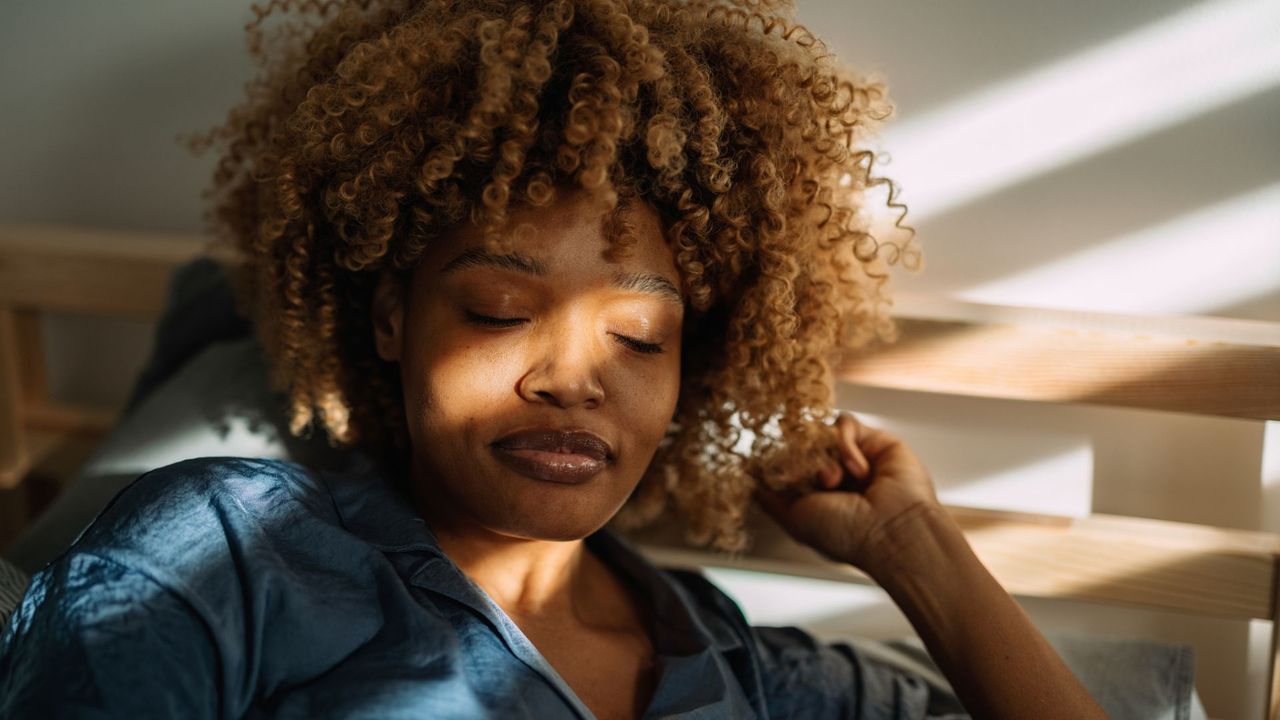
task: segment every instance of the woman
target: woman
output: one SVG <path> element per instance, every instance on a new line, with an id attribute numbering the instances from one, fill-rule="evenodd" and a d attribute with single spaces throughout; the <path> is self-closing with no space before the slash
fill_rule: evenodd
<path id="1" fill-rule="evenodd" d="M 1102 712 L 977 558 L 938 502 L 927 472 L 904 443 L 843 413 L 831 421 L 831 362 L 893 331 L 881 294 L 887 262 L 858 212 L 872 157 L 854 143 L 889 110 L 881 85 L 850 80 L 783 8 L 752 4 L 563 0 L 548 2 L 364 2 L 282 29 L 274 57 L 263 50 L 265 12 L 251 26 L 251 49 L 267 62 L 246 103 L 206 139 L 228 146 L 215 178 L 215 229 L 240 252 L 244 296 L 299 435 L 315 428 L 354 453 L 348 469 L 327 472 L 279 461 L 219 458 L 186 461 L 146 474 L 116 498 L 68 552 L 36 576 L 0 647 L 0 715 L 396 717 L 922 717 L 929 710 L 924 685 L 790 628 L 751 628 L 731 600 L 697 573 L 656 570 L 605 525 L 639 525 L 674 504 L 694 540 L 732 551 L 747 546 L 742 518 L 754 498 L 799 541 L 869 572 L 906 612 L 971 714 L 982 717 L 1102 717 Z"/>

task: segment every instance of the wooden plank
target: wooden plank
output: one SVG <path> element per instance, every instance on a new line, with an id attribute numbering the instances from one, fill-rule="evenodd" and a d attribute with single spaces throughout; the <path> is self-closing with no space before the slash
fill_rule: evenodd
<path id="1" fill-rule="evenodd" d="M 198 255 L 205 249 L 208 239 L 189 235 L 120 231 L 39 224 L 0 224 L 0 301 L 13 305 L 87 313 L 100 313 L 152 317 L 159 313 L 163 305 L 171 272 L 177 265 Z"/>
<path id="2" fill-rule="evenodd" d="M 840 381 L 875 387 L 1043 402 L 1080 403 L 1161 410 L 1263 420 L 1280 419 L 1280 323 L 1214 318 L 1143 317 L 995 306 L 910 296 L 895 315 L 899 319 L 900 341 L 848 358 L 835 372 Z"/>
<path id="3" fill-rule="evenodd" d="M 113 408 L 70 405 L 55 403 L 47 403 L 40 405 L 24 408 L 23 415 L 24 423 L 28 430 L 66 435 L 71 434 L 103 436 L 114 424 L 120 410 Z"/>
<path id="4" fill-rule="evenodd" d="M 1280 553 L 1280 535 L 1119 516 L 1076 518 L 966 508 L 948 507 L 974 549 L 993 575 L 1014 595 L 1077 600 L 1170 610 L 1235 619 L 1272 618 L 1274 561 Z M 753 507 L 748 520 L 755 539 L 753 549 L 736 557 L 693 548 L 684 543 L 679 526 L 669 518 L 647 528 L 627 533 L 643 552 L 658 564 L 728 567 L 869 584 L 867 576 L 849 565 L 828 561 L 815 551 L 792 540 L 769 518 Z"/>
<path id="5" fill-rule="evenodd" d="M 24 445 L 23 460 L 15 473 L 0 480 L 0 491 L 18 489 L 33 473 L 60 486 L 71 480 L 114 424 L 118 411 L 112 409 L 55 405 L 47 405 L 26 410 L 23 425 Z"/>
<path id="6" fill-rule="evenodd" d="M 1080 332 L 1115 332 L 1137 336 L 1151 336 L 1197 338 L 1201 341 L 1251 346 L 1280 347 L 1280 323 L 1214 316 L 1189 315 L 1147 314 L 1141 315 L 1044 307 L 1000 305 L 973 302 L 958 298 L 905 292 L 894 296 L 893 313 L 896 317 L 959 322 L 974 325 L 1009 325 L 1071 328 Z"/>
<path id="7" fill-rule="evenodd" d="M 207 251 L 207 239 L 191 235 L 91 228 L 37 223 L 0 223 L 0 488 L 15 487 L 34 466 L 29 435 L 34 432 L 47 440 L 50 432 L 65 438 L 101 435 L 109 427 L 116 411 L 60 406 L 49 402 L 40 326 L 41 311 L 47 309 L 80 313 L 154 317 L 162 310 L 173 268 Z"/>
<path id="8" fill-rule="evenodd" d="M 14 314 L 15 340 L 18 352 L 19 374 L 21 381 L 21 402 L 27 406 L 44 403 L 48 398 L 48 384 L 44 351 L 41 312 L 30 308 L 16 308 Z"/>
<path id="9" fill-rule="evenodd" d="M 25 431 L 22 418 L 20 365 L 17 326 L 14 307 L 0 301 L 0 489 L 16 487 L 26 467 L 25 442 Z"/>
<path id="10" fill-rule="evenodd" d="M 54 430 L 28 429 L 28 473 L 40 475 L 44 479 L 62 486 L 73 479 L 101 442 L 102 436 L 91 432 L 69 432 Z"/>
<path id="11" fill-rule="evenodd" d="M 1264 706 L 1264 715 L 1269 720 L 1280 720 L 1280 559 L 1277 559 L 1275 583 L 1273 587 L 1272 629 L 1269 662 L 1269 671 L 1266 677 L 1268 681 Z"/>
<path id="12" fill-rule="evenodd" d="M 0 554 L 22 533 L 32 515 L 28 498 L 30 485 L 25 483 L 17 487 L 9 488 L 0 487 Z"/>

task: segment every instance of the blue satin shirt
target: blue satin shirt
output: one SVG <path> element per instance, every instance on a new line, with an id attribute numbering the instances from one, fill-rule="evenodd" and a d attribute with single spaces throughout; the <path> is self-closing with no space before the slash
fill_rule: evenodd
<path id="1" fill-rule="evenodd" d="M 104 718 L 593 718 L 592 714 L 510 618 L 440 550 L 428 526 L 393 487 L 373 471 L 319 472 L 282 460 L 201 457 L 146 473 L 114 498 L 67 552 L 38 572 L 0 639 L 0 718 Z M 928 687 L 921 679 L 869 661 L 845 643 L 824 644 L 795 627 L 750 627 L 736 603 L 697 571 L 658 569 L 613 531 L 605 527 L 584 540 L 590 550 L 648 595 L 654 611 L 648 619 L 661 674 L 645 718 L 926 718 Z"/>

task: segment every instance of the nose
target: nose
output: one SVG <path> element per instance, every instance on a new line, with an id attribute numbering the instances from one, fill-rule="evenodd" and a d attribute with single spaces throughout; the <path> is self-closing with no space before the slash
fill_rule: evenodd
<path id="1" fill-rule="evenodd" d="M 543 402 L 564 408 L 580 406 L 591 408 L 599 407 L 605 397 L 600 374 L 607 350 L 602 347 L 602 333 L 596 329 L 594 321 L 576 313 L 565 313 L 562 319 L 557 321 L 548 320 L 529 344 L 531 357 L 527 371 L 521 379 L 517 391 L 523 399 L 532 402 Z"/>

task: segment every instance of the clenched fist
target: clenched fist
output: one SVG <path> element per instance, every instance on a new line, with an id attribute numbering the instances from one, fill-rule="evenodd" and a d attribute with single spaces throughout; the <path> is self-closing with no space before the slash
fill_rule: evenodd
<path id="1" fill-rule="evenodd" d="M 889 558 L 910 534 L 915 520 L 921 519 L 940 506 L 929 472 L 904 442 L 886 431 L 863 424 L 850 413 L 841 412 L 835 421 L 839 439 L 828 460 L 827 467 L 819 476 L 816 490 L 777 492 L 761 484 L 756 491 L 757 502 L 796 540 L 813 548 L 831 560 L 853 564 L 878 581 L 889 564 Z"/>

